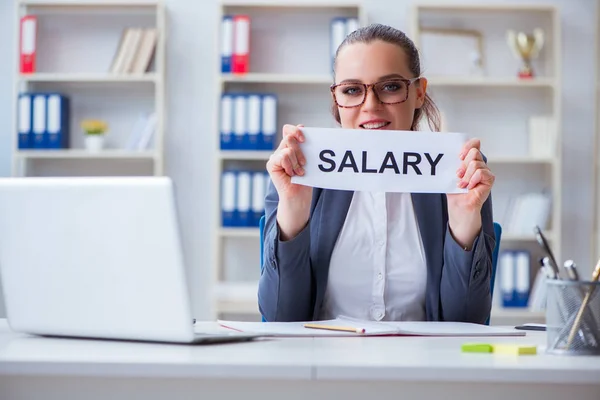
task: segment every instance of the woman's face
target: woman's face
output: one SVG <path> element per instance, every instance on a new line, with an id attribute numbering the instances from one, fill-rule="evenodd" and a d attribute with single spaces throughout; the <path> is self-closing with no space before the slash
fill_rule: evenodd
<path id="1" fill-rule="evenodd" d="M 410 130 L 415 109 L 419 108 L 423 105 L 427 83 L 424 77 L 408 86 L 397 79 L 409 79 L 415 77 L 410 71 L 405 53 L 399 46 L 378 40 L 370 43 L 355 43 L 344 47 L 340 50 L 336 63 L 336 84 L 345 84 L 336 88 L 335 92 L 338 104 L 353 105 L 360 103 L 364 99 L 364 103 L 359 106 L 350 108 L 338 107 L 342 128 L 354 129 Z M 374 84 L 378 85 L 369 87 L 364 98 L 364 87 L 355 83 Z M 397 104 L 384 104 L 380 101 L 391 102 L 404 101 Z M 375 88 L 380 100 L 372 93 Z"/>

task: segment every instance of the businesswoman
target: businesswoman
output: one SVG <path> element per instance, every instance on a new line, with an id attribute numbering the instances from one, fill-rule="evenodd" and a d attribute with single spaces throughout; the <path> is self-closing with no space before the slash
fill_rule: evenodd
<path id="1" fill-rule="evenodd" d="M 469 189 L 467 193 L 447 194 L 374 193 L 319 189 L 291 183 L 291 176 L 303 174 L 304 157 L 299 146 L 305 139 L 297 126 L 285 125 L 281 144 L 266 164 L 271 180 L 266 198 L 266 222 L 264 236 L 264 265 L 259 283 L 258 300 L 261 313 L 267 321 L 294 321 L 317 320 L 346 316 L 368 320 L 411 320 L 485 322 L 491 309 L 490 281 L 492 252 L 495 243 L 490 193 L 495 177 L 487 166 L 480 151 L 480 141 L 473 139 L 466 142 L 460 154 L 461 167 L 456 171 L 460 187 Z M 427 80 L 421 76 L 419 54 L 412 41 L 402 32 L 391 27 L 377 24 L 362 28 L 350 34 L 338 48 L 334 65 L 335 83 L 332 87 L 333 115 L 342 127 L 355 129 L 416 130 L 420 119 L 424 117 L 434 129 L 439 129 L 439 112 L 427 93 Z"/>

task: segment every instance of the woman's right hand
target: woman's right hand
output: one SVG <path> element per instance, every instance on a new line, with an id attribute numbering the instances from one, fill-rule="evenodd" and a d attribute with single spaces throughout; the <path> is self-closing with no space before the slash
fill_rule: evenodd
<path id="1" fill-rule="evenodd" d="M 303 126 L 284 125 L 283 130 L 283 137 L 279 146 L 269 159 L 266 166 L 272 181 L 278 193 L 279 199 L 277 218 L 280 228 L 282 240 L 288 240 L 296 236 L 304 227 L 308 220 L 312 195 L 312 187 L 292 183 L 291 178 L 295 175 L 303 176 L 306 160 L 298 144 L 304 142 L 304 136 L 299 128 Z"/>

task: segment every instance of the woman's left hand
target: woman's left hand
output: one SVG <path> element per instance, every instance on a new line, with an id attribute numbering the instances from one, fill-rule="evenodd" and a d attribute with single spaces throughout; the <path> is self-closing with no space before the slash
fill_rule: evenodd
<path id="1" fill-rule="evenodd" d="M 460 179 L 457 187 L 469 189 L 467 193 L 447 194 L 449 221 L 450 229 L 456 241 L 464 247 L 468 249 L 482 227 L 481 214 L 481 208 L 489 196 L 495 179 L 494 175 L 483 160 L 480 150 L 480 139 L 470 139 L 464 145 L 459 156 L 461 163 L 457 171 L 457 175 Z"/>
<path id="2" fill-rule="evenodd" d="M 475 212 L 479 213 L 483 205 L 489 196 L 495 177 L 484 161 L 480 149 L 480 140 L 475 138 L 467 141 L 464 145 L 459 156 L 462 162 L 457 171 L 457 176 L 460 180 L 457 186 L 461 188 L 467 188 L 468 192 L 448 196 L 453 207 L 457 207 L 464 212 Z"/>

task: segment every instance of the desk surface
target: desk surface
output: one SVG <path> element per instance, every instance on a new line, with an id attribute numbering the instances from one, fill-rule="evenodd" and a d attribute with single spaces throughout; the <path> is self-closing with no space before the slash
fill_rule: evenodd
<path id="1" fill-rule="evenodd" d="M 116 376 L 145 377 L 217 378 L 317 380 L 429 381 L 464 382 L 503 382 L 600 384 L 600 357 L 584 356 L 561 356 L 545 354 L 546 335 L 542 332 L 529 332 L 523 337 L 468 338 L 383 337 L 262 339 L 252 342 L 215 345 L 180 345 L 76 339 L 44 338 L 13 333 L 4 320 L 0 320 L 0 375 L 32 375 L 112 377 Z M 530 344 L 538 345 L 538 356 L 515 356 L 461 353 L 461 343 L 478 341 Z M 209 332 L 221 329 L 214 323 L 203 323 L 199 328 Z"/>

